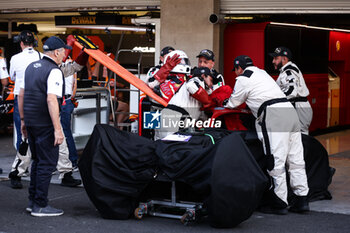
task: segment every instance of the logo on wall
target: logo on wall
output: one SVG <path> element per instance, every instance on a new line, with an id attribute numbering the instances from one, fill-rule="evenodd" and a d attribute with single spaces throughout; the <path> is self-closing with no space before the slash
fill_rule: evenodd
<path id="1" fill-rule="evenodd" d="M 158 110 L 155 112 L 144 112 L 144 114 L 143 119 L 144 117 L 143 128 L 146 129 L 160 129 L 161 127 L 161 114 Z"/>
<path id="2" fill-rule="evenodd" d="M 340 51 L 340 41 L 338 41 L 340 40 L 336 41 L 336 50 L 337 52 Z"/>

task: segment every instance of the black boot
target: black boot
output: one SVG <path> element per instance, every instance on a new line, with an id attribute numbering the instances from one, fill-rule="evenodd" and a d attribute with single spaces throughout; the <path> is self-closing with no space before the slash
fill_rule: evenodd
<path id="1" fill-rule="evenodd" d="M 264 195 L 265 203 L 262 204 L 258 209 L 259 212 L 270 214 L 282 215 L 286 215 L 288 212 L 287 208 L 287 204 L 279 198 L 277 196 L 274 192 L 273 189 L 269 189 L 271 190 L 266 191 Z"/>
<path id="2" fill-rule="evenodd" d="M 18 176 L 18 171 L 13 171 L 9 173 L 9 177 L 11 182 L 11 188 L 16 189 L 22 189 L 23 187 L 22 183 L 21 182 L 21 177 Z"/>
<path id="3" fill-rule="evenodd" d="M 309 204 L 307 198 L 307 196 L 296 196 L 295 202 L 290 206 L 289 211 L 299 213 L 304 213 L 309 211 Z"/>
<path id="4" fill-rule="evenodd" d="M 73 175 L 72 177 L 72 172 L 67 172 L 69 173 L 64 174 L 64 176 L 61 182 L 61 186 L 74 187 L 75 187 L 81 184 L 82 183 L 80 179 L 74 179 Z"/>

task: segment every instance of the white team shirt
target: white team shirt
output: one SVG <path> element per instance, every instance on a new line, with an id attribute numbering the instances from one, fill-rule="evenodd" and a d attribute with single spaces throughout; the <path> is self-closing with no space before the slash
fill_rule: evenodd
<path id="1" fill-rule="evenodd" d="M 65 95 L 72 95 L 73 91 L 74 77 L 74 75 L 69 75 L 71 76 L 65 77 Z"/>
<path id="2" fill-rule="evenodd" d="M 61 64 L 60 67 L 64 75 L 65 79 L 65 95 L 72 95 L 73 91 L 74 78 L 74 74 L 82 69 L 83 67 L 74 61 L 68 60 L 67 61 Z"/>
<path id="3" fill-rule="evenodd" d="M 60 69 L 58 68 L 56 69 L 52 69 L 48 77 L 47 82 L 47 94 L 54 94 L 58 97 L 62 97 L 63 79 L 63 75 Z M 24 79 L 22 83 L 20 88 L 26 89 L 25 88 L 25 81 L 24 83 L 25 78 L 24 76 Z M 45 56 L 51 59 L 53 59 L 48 56 L 43 54 L 43 56 Z"/>
<path id="4" fill-rule="evenodd" d="M 73 74 L 81 70 L 84 67 L 73 61 L 74 62 L 69 61 L 68 62 L 62 63 L 60 66 L 61 71 L 62 71 L 65 78 L 65 95 L 72 95 L 73 89 L 72 91 L 73 87 L 74 79 Z M 24 89 L 25 87 L 25 82 L 23 81 L 19 87 Z M 47 57 L 51 59 L 50 57 L 44 54 L 41 54 L 42 57 L 46 56 Z M 60 97 L 63 94 L 59 94 Z"/>
<path id="5" fill-rule="evenodd" d="M 43 57 L 43 54 L 35 50 L 31 47 L 27 48 L 26 48 L 21 52 L 13 56 L 12 57 L 10 61 L 10 76 L 12 81 L 15 81 L 14 94 L 18 96 L 21 86 L 24 85 L 24 77 L 25 71 L 28 65 L 31 63 L 40 59 L 40 57 Z"/>
<path id="6" fill-rule="evenodd" d="M 290 61 L 284 65 L 280 70 L 280 74 L 276 82 L 284 93 L 286 94 L 288 99 L 298 97 L 306 97 L 309 95 L 309 91 L 306 85 L 305 81 L 301 72 L 297 66 L 293 63 Z M 292 69 L 287 69 L 285 68 L 289 65 L 295 67 L 295 68 L 300 71 L 298 72 Z"/>
<path id="7" fill-rule="evenodd" d="M 58 69 L 52 69 L 47 80 L 47 94 L 54 94 L 58 97 L 62 97 L 63 80 L 63 76 L 62 72 Z"/>
<path id="8" fill-rule="evenodd" d="M 274 80 L 271 76 L 267 74 L 265 70 L 260 69 L 254 66 L 249 66 L 244 71 L 248 70 L 253 72 L 250 77 L 246 77 L 241 75 L 237 77 L 233 92 L 230 97 L 225 107 L 232 108 L 238 107 L 240 105 L 245 102 L 251 110 L 254 116 L 257 117 L 257 113 L 259 108 L 265 101 L 278 98 L 284 98 L 286 97 Z"/>
<path id="9" fill-rule="evenodd" d="M 9 75 L 7 69 L 6 60 L 4 58 L 0 57 L 0 79 L 5 79 L 9 77 Z"/>

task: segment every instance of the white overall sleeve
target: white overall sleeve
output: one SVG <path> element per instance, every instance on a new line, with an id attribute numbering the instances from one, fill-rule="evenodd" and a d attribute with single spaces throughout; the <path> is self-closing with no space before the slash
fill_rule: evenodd
<path id="1" fill-rule="evenodd" d="M 224 107 L 229 108 L 233 108 L 237 107 L 246 101 L 248 96 L 248 92 L 246 87 L 245 87 L 243 78 L 237 78 L 236 85 L 235 83 L 234 89 L 230 97 Z"/>

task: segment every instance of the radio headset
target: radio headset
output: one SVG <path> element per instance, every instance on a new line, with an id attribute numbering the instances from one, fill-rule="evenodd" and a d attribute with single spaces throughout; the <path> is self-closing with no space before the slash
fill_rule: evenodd
<path id="1" fill-rule="evenodd" d="M 38 41 L 39 40 L 35 39 L 34 35 L 31 31 L 27 30 L 23 30 L 20 34 L 13 37 L 13 42 L 16 43 L 20 43 L 21 41 L 26 44 L 33 44 L 33 47 L 38 47 Z"/>

